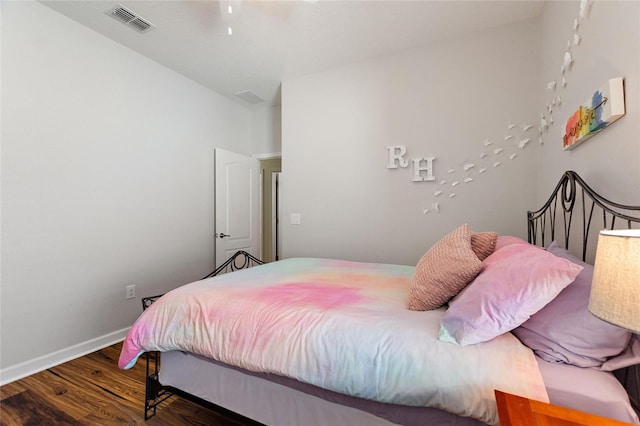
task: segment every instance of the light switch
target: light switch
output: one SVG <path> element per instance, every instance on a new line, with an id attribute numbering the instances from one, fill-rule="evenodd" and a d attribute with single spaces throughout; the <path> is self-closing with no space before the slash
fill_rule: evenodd
<path id="1" fill-rule="evenodd" d="M 298 213 L 292 213 L 290 219 L 290 223 L 293 225 L 300 225 L 301 221 L 301 215 Z"/>

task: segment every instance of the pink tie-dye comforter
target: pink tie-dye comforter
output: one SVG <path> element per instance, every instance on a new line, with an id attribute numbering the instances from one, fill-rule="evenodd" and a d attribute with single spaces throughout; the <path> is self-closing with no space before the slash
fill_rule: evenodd
<path id="1" fill-rule="evenodd" d="M 134 324 L 124 342 L 118 366 L 124 369 L 132 367 L 143 352 L 179 350 L 191 352 L 249 370 L 283 375 L 330 390 L 358 397 L 396 404 L 433 407 L 493 424 L 498 424 L 494 388 L 543 401 L 549 401 L 533 353 L 509 333 L 485 343 L 463 347 L 438 340 L 439 323 L 445 309 L 422 312 L 408 311 L 406 307 L 413 268 L 408 266 L 360 263 L 323 259 L 288 259 L 192 283 L 169 292 L 147 309 Z"/>

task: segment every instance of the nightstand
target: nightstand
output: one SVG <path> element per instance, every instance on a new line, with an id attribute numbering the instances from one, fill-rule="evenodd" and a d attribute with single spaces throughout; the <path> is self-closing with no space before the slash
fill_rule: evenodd
<path id="1" fill-rule="evenodd" d="M 630 424 L 599 416 L 546 403 L 503 392 L 496 390 L 495 393 L 500 421 L 500 426 L 625 426 Z"/>

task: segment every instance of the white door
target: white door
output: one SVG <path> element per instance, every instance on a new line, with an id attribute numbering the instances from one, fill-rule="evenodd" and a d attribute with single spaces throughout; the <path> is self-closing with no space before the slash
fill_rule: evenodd
<path id="1" fill-rule="evenodd" d="M 260 257 L 260 195 L 260 167 L 257 159 L 216 148 L 215 153 L 215 232 L 216 242 L 215 246 L 216 268 L 223 263 L 239 250 L 243 250 L 256 257 Z"/>

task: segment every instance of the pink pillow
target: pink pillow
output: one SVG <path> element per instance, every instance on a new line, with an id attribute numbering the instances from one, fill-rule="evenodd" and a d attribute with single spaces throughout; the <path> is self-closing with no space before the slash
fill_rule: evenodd
<path id="1" fill-rule="evenodd" d="M 419 261 L 415 270 L 410 291 L 408 305 L 409 310 L 423 311 L 435 309 L 441 306 L 454 296 L 476 277 L 481 268 L 481 262 L 471 247 L 471 238 L 472 232 L 468 225 L 464 224 L 441 239 L 426 252 Z"/>
<path id="2" fill-rule="evenodd" d="M 506 235 L 501 235 L 497 237 L 497 239 L 495 249 L 496 250 L 497 250 L 511 244 L 529 244 L 528 242 L 520 238 L 514 236 Z"/>
<path id="3" fill-rule="evenodd" d="M 449 308 L 441 321 L 439 340 L 468 345 L 490 340 L 517 327 L 552 300 L 567 286 L 571 283 L 583 268 L 565 259 L 557 257 L 541 248 L 528 244 L 511 244 L 498 249 L 483 262 L 483 270 L 474 281 L 450 302 Z"/>

